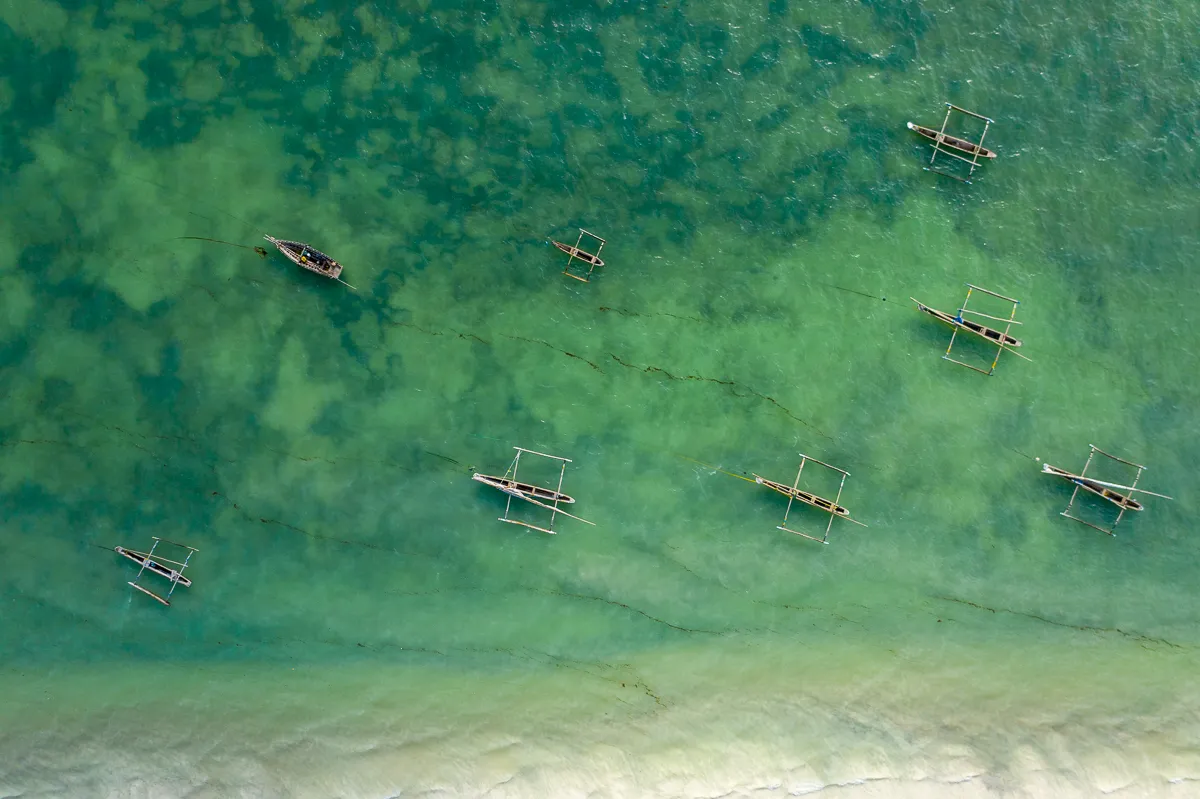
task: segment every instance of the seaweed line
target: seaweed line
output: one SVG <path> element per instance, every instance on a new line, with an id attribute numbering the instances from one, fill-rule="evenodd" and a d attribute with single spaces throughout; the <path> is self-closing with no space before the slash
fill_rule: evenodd
<path id="1" fill-rule="evenodd" d="M 1163 638 L 1154 637 L 1113 627 L 1102 627 L 1087 625 L 1078 625 L 1051 619 L 1032 613 L 1002 608 L 993 608 L 958 598 L 945 596 L 934 596 L 937 600 L 956 603 L 992 613 L 1005 613 L 1038 621 L 1050 625 L 1083 632 L 1088 632 L 1110 634 L 1114 633 L 1130 639 L 1145 643 L 1161 644 L 1176 649 L 1189 648 Z"/>
<path id="2" fill-rule="evenodd" d="M 610 357 L 623 366 L 647 373 L 658 373 L 671 380 L 709 382 L 729 388 L 734 395 L 740 397 L 752 396 L 775 405 L 782 412 L 824 438 L 832 441 L 833 437 L 827 434 L 804 419 L 797 416 L 790 410 L 775 399 L 769 396 L 734 381 L 703 376 L 693 375 L 679 376 L 659 367 L 653 366 L 641 367 L 623 360 L 615 354 L 610 353 Z"/>

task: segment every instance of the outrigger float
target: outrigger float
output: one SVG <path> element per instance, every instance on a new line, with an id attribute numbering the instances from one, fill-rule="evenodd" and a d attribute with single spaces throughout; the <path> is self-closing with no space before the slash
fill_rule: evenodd
<path id="1" fill-rule="evenodd" d="M 1022 346 L 1022 342 L 1009 334 L 1012 326 L 1023 324 L 1015 319 L 1015 314 L 1020 301 L 968 283 L 968 292 L 963 304 L 955 316 L 933 308 L 911 297 L 919 310 L 948 325 L 953 328 L 952 337 L 943 358 L 957 364 L 989 376 L 994 373 L 1001 353 L 1006 350 L 1028 361 L 1032 360 L 1014 350 Z M 976 335 L 997 347 L 997 353 L 988 371 L 951 357 L 951 353 L 958 331 L 964 331 Z M 1013 304 L 1010 315 L 1007 319 L 968 309 L 967 306 L 973 291 L 978 291 Z M 1002 331 L 991 328 L 964 316 L 966 314 L 1005 323 L 1006 327 Z"/>
<path id="2" fill-rule="evenodd" d="M 790 487 L 785 484 L 754 475 L 755 482 L 788 497 L 788 503 L 783 522 L 776 528 L 824 544 L 828 544 L 828 538 L 834 518 L 839 517 L 864 527 L 868 525 L 850 518 L 849 510 L 839 504 L 845 481 L 850 476 L 848 472 L 815 459 L 801 453 L 801 460 L 795 481 Z M 804 465 L 810 461 L 842 475 L 835 500 L 828 500 L 808 491 L 798 488 Z M 826 530 L 823 536 L 819 538 L 786 526 L 792 505 L 796 501 L 809 505 L 830 514 Z"/>
<path id="3" fill-rule="evenodd" d="M 560 509 L 559 504 L 575 504 L 574 498 L 562 492 L 566 464 L 571 463 L 570 459 L 563 458 L 518 447 L 513 447 L 518 452 L 503 476 L 493 476 L 476 473 L 472 474 L 473 480 L 495 488 L 509 496 L 503 516 L 497 519 L 504 522 L 518 525 L 549 534 L 557 534 L 553 528 L 556 515 L 562 515 L 594 526 L 594 523 Z M 560 462 L 560 476 L 556 490 L 519 481 L 518 476 L 519 462 L 522 454 L 539 456 Z M 520 499 L 551 511 L 550 521 L 548 527 L 541 527 L 521 520 L 509 518 L 512 498 Z"/>
<path id="4" fill-rule="evenodd" d="M 599 257 L 606 240 L 581 228 L 579 236 L 574 246 L 551 239 L 551 243 L 560 250 L 570 256 L 562 274 L 582 282 L 590 282 L 590 278 L 595 268 L 604 266 L 604 261 Z M 594 254 L 582 249 L 582 239 L 585 234 L 592 240 L 600 243 Z M 573 262 L 577 260 L 589 266 L 587 272 L 582 276 L 571 271 Z"/>
<path id="5" fill-rule="evenodd" d="M 1141 511 L 1145 507 L 1129 494 L 1136 493 L 1143 493 L 1169 500 L 1171 497 L 1136 488 L 1137 483 L 1146 467 L 1107 453 L 1093 445 L 1089 445 L 1090 449 L 1089 456 L 1081 473 L 1077 475 L 1046 463 L 1042 463 L 1042 472 L 1063 478 L 1075 486 L 1073 493 L 1066 509 L 1060 515 L 1079 522 L 1108 535 L 1115 536 L 1115 529 L 1126 511 Z M 1119 509 L 1118 515 L 1109 527 L 1105 528 L 1070 513 L 1081 488 L 1116 505 Z M 1099 480 L 1085 476 L 1097 453 L 1111 460 L 1134 467 L 1137 471 L 1131 485 L 1127 486 Z"/>
<path id="6" fill-rule="evenodd" d="M 166 606 L 170 606 L 170 598 L 177 586 L 182 585 L 189 588 L 193 582 L 183 573 L 189 564 L 190 558 L 199 549 L 157 537 L 153 537 L 154 542 L 149 552 L 144 553 L 119 546 L 113 548 L 116 553 L 140 565 L 140 569 L 135 579 L 128 584 Z M 139 584 L 140 579 L 147 570 L 170 581 L 171 586 L 165 597 L 158 594 Z M 186 557 L 182 562 L 155 556 L 155 551 L 160 542 L 188 550 Z"/>
<path id="7" fill-rule="evenodd" d="M 974 171 L 978 167 L 980 158 L 995 159 L 996 153 L 982 146 L 988 129 L 994 120 L 945 102 L 947 109 L 946 116 L 940 129 L 923 126 L 908 122 L 907 128 L 932 141 L 932 146 L 934 151 L 926 170 L 969 184 Z M 945 131 L 951 115 L 955 111 L 984 121 L 984 129 L 977 143 L 964 138 L 947 135 Z M 970 165 L 967 179 L 933 167 L 939 153 L 965 162 Z M 958 153 L 964 153 L 972 157 L 968 158 Z"/>
<path id="8" fill-rule="evenodd" d="M 302 242 L 277 239 L 268 235 L 264 235 L 265 239 L 272 243 L 282 254 L 298 266 L 322 276 L 333 279 L 352 289 L 357 289 L 339 278 L 343 270 L 342 265 L 327 255 Z"/>

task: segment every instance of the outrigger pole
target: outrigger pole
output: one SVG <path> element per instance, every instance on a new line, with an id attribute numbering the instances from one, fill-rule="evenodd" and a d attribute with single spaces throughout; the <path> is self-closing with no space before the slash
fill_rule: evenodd
<path id="1" fill-rule="evenodd" d="M 1152 496 L 1169 500 L 1173 500 L 1173 497 L 1143 489 L 1139 489 L 1132 486 L 1127 486 L 1099 480 L 1081 475 L 1072 475 L 1073 478 L 1086 481 L 1101 486 L 1109 488 L 1123 490 L 1138 493 L 1143 493 Z"/>

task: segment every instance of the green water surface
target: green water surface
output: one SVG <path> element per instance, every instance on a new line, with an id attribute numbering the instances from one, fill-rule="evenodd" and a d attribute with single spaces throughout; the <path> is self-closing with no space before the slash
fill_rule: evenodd
<path id="1" fill-rule="evenodd" d="M 345 4 L 8 0 L 0 4 L 0 367 L 0 603 L 0 794 L 29 795 L 331 795 L 692 796 L 899 780 L 890 795 L 1184 794 L 1200 778 L 1195 499 L 1198 281 L 1195 276 L 1200 5 L 1188 2 L 638 2 Z M 1038 459 L 1078 471 L 1092 444 L 1148 467 L 1138 485 L 1156 492 L 1109 537 L 1061 517 L 1071 486 L 1040 474 Z M 972 282 L 1018 299 L 1022 359 L 1005 354 L 991 378 L 940 360 L 951 334 L 908 299 L 954 312 Z M 502 474 L 517 445 L 570 458 L 563 486 L 589 525 L 559 517 L 555 537 L 500 523 L 505 496 L 469 480 L 472 469 Z M 787 500 L 737 476 L 793 481 L 801 452 L 850 472 L 840 500 L 867 529 L 835 520 L 827 547 L 778 530 Z M 945 100 L 994 118 L 985 142 L 999 154 L 966 185 L 922 171 L 931 151 L 904 123 L 941 124 Z M 155 535 L 199 548 L 169 610 L 127 588 L 137 569 L 104 548 L 146 549 Z M 308 242 L 342 262 L 352 290 L 254 252 L 264 233 Z M 581 226 L 608 240 L 591 283 L 570 281 L 548 238 L 574 242 Z M 523 457 L 522 479 L 554 484 L 558 467 Z M 821 536 L 826 517 L 795 507 L 788 525 Z M 960 337 L 953 351 L 987 368 L 995 351 Z M 803 484 L 829 497 L 838 476 L 808 465 Z M 1087 497 L 1074 508 L 1099 524 L 1114 515 Z M 1132 468 L 1096 463 L 1101 479 L 1129 481 Z M 548 514 L 526 505 L 511 515 L 542 526 Z M 985 298 L 978 309 L 1006 317 L 1012 306 Z M 978 136 L 980 122 L 951 120 L 958 133 Z"/>

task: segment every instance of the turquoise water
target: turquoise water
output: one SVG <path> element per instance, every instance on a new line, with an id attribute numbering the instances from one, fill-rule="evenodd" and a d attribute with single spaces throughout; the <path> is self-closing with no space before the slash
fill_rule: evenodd
<path id="1" fill-rule="evenodd" d="M 505 4 L 80 4 L 0 3 L 2 205 L 0 559 L 0 796 L 152 796 L 916 796 L 1190 796 L 1200 778 L 1195 506 L 1197 357 L 1188 320 L 1200 311 L 1195 273 L 1200 10 L 1193 3 L 1073 3 L 1037 10 L 1011 3 Z M 1005 354 L 990 379 L 941 360 L 950 331 L 915 310 L 908 297 L 953 312 L 968 282 L 1018 298 L 1022 359 Z M 1038 459 L 1078 471 L 1091 444 L 1149 467 L 1138 485 L 1159 493 L 1108 537 L 1061 517 L 1070 487 L 1040 474 Z M 554 537 L 500 523 L 504 497 L 468 479 L 472 469 L 502 474 L 516 445 L 570 458 L 563 489 L 578 500 Z M 738 477 L 792 481 L 801 452 L 849 471 L 841 501 L 867 529 L 835 520 L 827 547 L 778 530 L 787 501 Z M 968 187 L 920 170 L 930 151 L 903 123 L 940 124 L 945 100 L 995 118 L 985 143 L 998 152 Z M 146 548 L 156 535 L 199 548 L 169 610 L 127 587 L 137 570 L 106 548 Z M 354 291 L 252 251 L 264 234 L 306 241 L 341 261 Z M 573 242 L 580 226 L 605 237 L 604 265 L 587 285 L 567 279 L 549 237 Z M 821 535 L 823 515 L 794 507 L 788 525 Z M 522 458 L 523 479 L 556 481 L 556 467 Z M 828 496 L 837 481 L 808 465 L 804 485 Z M 986 365 L 990 353 L 960 338 L 954 351 Z M 1131 480 L 1130 469 L 1104 464 L 1102 479 Z M 1106 509 L 1086 500 L 1079 513 L 1104 523 Z M 512 513 L 540 525 L 547 515 L 527 506 Z"/>

